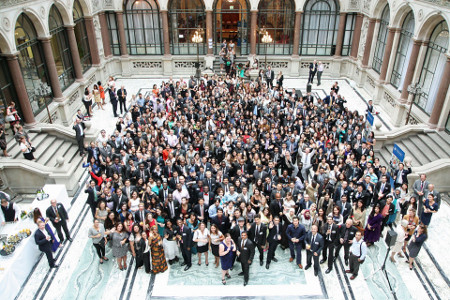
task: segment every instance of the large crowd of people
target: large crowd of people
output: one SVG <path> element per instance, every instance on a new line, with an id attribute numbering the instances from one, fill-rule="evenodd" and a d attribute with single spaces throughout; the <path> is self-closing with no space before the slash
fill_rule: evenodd
<path id="1" fill-rule="evenodd" d="M 327 274 L 331 272 L 334 262 L 344 247 L 344 262 L 353 280 L 358 274 L 359 266 L 368 254 L 367 249 L 380 240 L 386 227 L 399 233 L 390 260 L 408 253 L 410 269 L 427 235 L 427 227 L 440 206 L 440 196 L 423 173 L 409 190 L 408 181 L 411 165 L 401 163 L 395 167 L 381 165 L 373 149 L 376 142 L 373 132 L 365 134 L 365 115 L 345 106 L 345 97 L 340 94 L 338 82 L 331 86 L 329 94 L 323 100 L 310 92 L 304 95 L 298 90 L 283 88 L 283 80 L 273 81 L 273 72 L 268 66 L 256 79 L 248 80 L 233 74 L 191 77 L 188 81 L 169 79 L 145 94 L 128 96 L 125 87 L 116 88 L 115 80 L 111 76 L 105 89 L 98 82 L 92 91 L 86 89 L 85 97 L 87 116 L 78 110 L 74 124 L 80 152 L 85 157 L 83 167 L 88 169 L 91 177 L 85 188 L 94 221 L 88 234 L 97 252 L 101 264 L 107 261 L 105 247 L 110 247 L 120 270 L 127 270 L 127 255 L 135 257 L 137 269 L 143 267 L 147 273 L 166 272 L 168 265 L 181 264 L 186 272 L 191 267 L 193 255 L 197 254 L 197 264 L 208 266 L 211 255 L 214 267 L 221 267 L 223 285 L 231 276 L 229 270 L 236 268 L 236 260 L 241 266 L 245 286 L 249 280 L 249 271 L 255 259 L 266 269 L 276 262 L 277 247 L 290 252 L 290 261 L 303 270 L 302 254 L 307 256 L 305 270 L 312 267 L 317 277 L 320 264 L 327 263 Z M 99 109 L 109 109 L 104 100 L 111 102 L 114 116 L 118 119 L 113 133 L 102 130 L 96 141 L 84 144 L 84 120 L 92 115 L 91 99 L 95 99 Z M 2 209 L 6 217 L 12 208 L 2 202 Z M 57 225 L 58 236 L 62 239 L 61 227 L 68 233 L 62 224 Z M 46 216 L 55 214 L 50 207 Z M 313 63 L 311 72 L 319 67 Z M 38 225 L 43 233 L 45 225 Z M 52 241 L 44 233 L 42 238 Z"/>

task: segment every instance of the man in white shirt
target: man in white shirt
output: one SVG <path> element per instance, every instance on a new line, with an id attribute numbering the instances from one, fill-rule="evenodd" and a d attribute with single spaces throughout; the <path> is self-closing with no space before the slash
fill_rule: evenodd
<path id="1" fill-rule="evenodd" d="M 350 269 L 345 271 L 347 272 L 345 273 L 350 273 L 353 275 L 349 278 L 352 280 L 356 278 L 357 277 L 360 265 L 361 264 L 363 263 L 366 257 L 367 253 L 367 246 L 363 239 L 362 238 L 361 232 L 357 231 L 359 232 L 356 232 L 355 237 L 352 242 L 350 250 L 350 261 L 349 259 Z"/>

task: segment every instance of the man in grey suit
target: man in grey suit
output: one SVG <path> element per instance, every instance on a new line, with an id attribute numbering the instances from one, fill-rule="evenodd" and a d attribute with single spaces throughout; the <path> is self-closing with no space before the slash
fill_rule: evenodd
<path id="1" fill-rule="evenodd" d="M 423 201 L 424 197 L 428 192 L 428 185 L 430 184 L 426 179 L 426 174 L 420 174 L 420 178 L 415 181 L 413 185 L 413 196 L 416 197 L 418 204 L 418 216 L 421 216 L 423 209 Z"/>

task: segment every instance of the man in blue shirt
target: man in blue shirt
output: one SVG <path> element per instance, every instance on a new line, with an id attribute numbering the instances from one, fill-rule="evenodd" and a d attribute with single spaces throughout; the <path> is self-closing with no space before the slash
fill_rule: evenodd
<path id="1" fill-rule="evenodd" d="M 290 254 L 291 256 L 289 260 L 291 263 L 295 257 L 295 251 L 297 255 L 296 262 L 300 269 L 304 269 L 301 263 L 301 253 L 303 240 L 305 239 L 306 233 L 305 227 L 299 223 L 299 218 L 294 216 L 293 220 L 293 224 L 291 224 L 287 227 L 286 234 L 288 238 L 289 242 Z"/>

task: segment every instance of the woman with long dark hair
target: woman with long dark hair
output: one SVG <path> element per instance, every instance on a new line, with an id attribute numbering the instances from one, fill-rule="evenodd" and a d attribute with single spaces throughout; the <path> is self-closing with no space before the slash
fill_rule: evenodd
<path id="1" fill-rule="evenodd" d="M 380 239 L 381 233 L 381 226 L 383 221 L 383 217 L 380 210 L 380 206 L 376 205 L 372 210 L 372 211 L 369 216 L 366 227 L 365 226 L 364 239 L 365 243 L 366 241 L 367 246 L 371 246 L 372 245 Z"/>

